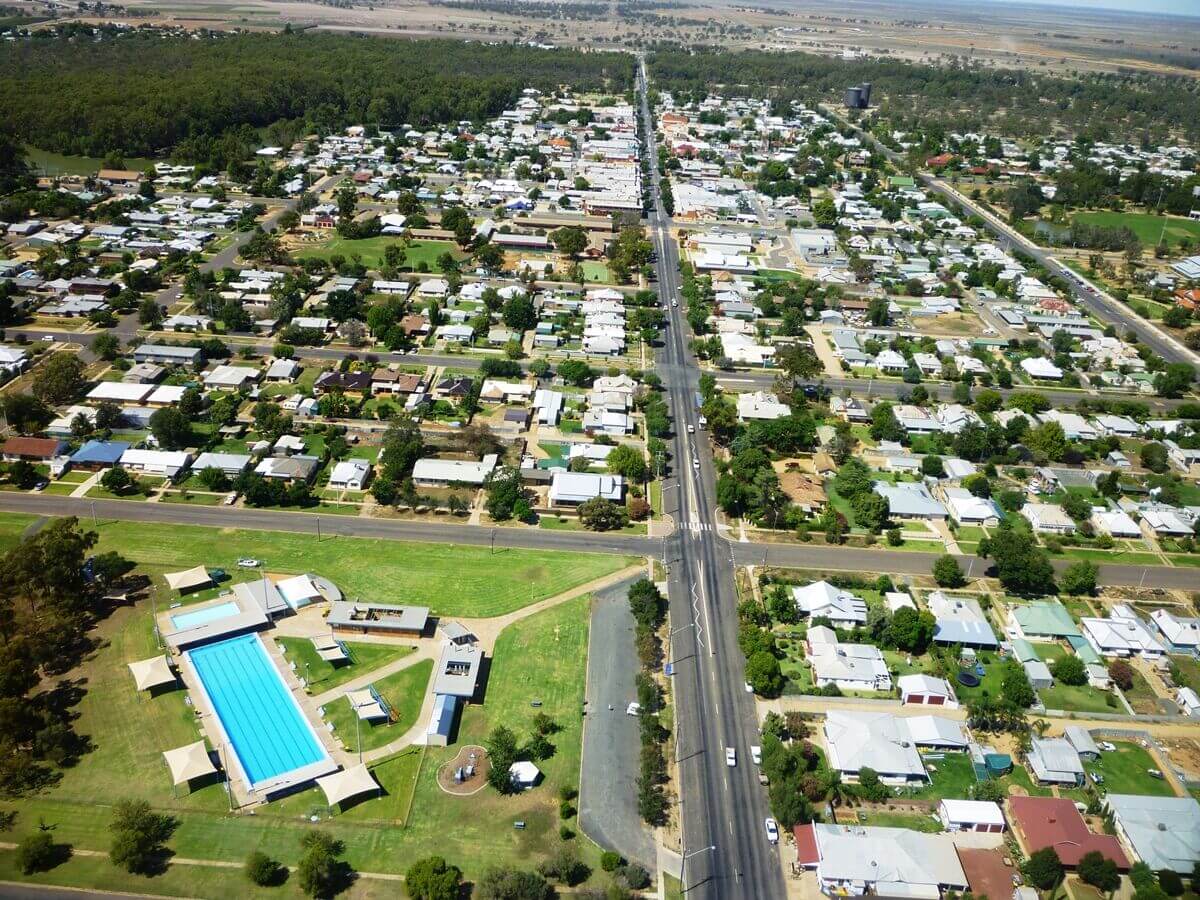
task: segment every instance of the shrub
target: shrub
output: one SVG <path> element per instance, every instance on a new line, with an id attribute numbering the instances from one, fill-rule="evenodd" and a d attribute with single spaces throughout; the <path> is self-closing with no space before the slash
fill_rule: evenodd
<path id="1" fill-rule="evenodd" d="M 262 887 L 270 886 L 276 883 L 282 871 L 279 863 L 260 851 L 254 851 L 248 857 L 245 863 L 244 870 L 247 877 L 253 884 Z"/>
<path id="2" fill-rule="evenodd" d="M 63 861 L 65 855 L 55 843 L 49 831 L 40 830 L 27 835 L 21 839 L 16 848 L 16 863 L 24 875 L 50 870 Z"/>
<path id="3" fill-rule="evenodd" d="M 621 867 L 617 874 L 631 890 L 642 890 L 649 886 L 650 882 L 650 877 L 646 869 L 635 863 L 631 863 Z"/>
<path id="4" fill-rule="evenodd" d="M 601 868 L 607 872 L 614 872 L 623 862 L 622 857 L 618 853 L 611 851 L 606 851 L 601 855 L 600 862 Z"/>

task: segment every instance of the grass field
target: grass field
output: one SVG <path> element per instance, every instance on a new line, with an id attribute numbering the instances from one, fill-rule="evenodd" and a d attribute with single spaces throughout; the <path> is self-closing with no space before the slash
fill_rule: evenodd
<path id="1" fill-rule="evenodd" d="M 283 647 L 286 657 L 296 663 L 297 675 L 308 680 L 309 686 L 308 693 L 322 693 L 412 653 L 415 648 L 385 644 L 344 642 L 351 661 L 335 666 L 319 657 L 311 640 L 306 638 L 276 637 L 275 641 Z"/>
<path id="2" fill-rule="evenodd" d="M 1088 211 L 1076 213 L 1073 217 L 1074 220 L 1087 225 L 1110 228 L 1127 227 L 1131 229 L 1145 247 L 1152 248 L 1158 244 L 1165 225 L 1165 237 L 1168 243 L 1176 244 L 1183 238 L 1200 239 L 1200 222 L 1172 216 L 1162 216 L 1146 213 L 1134 213 L 1107 211 Z"/>
<path id="3" fill-rule="evenodd" d="M 368 268 L 377 268 L 383 263 L 385 248 L 392 244 L 402 244 L 396 237 L 386 236 L 352 240 L 335 235 L 319 245 L 306 246 L 295 253 L 299 259 L 316 258 L 328 261 L 333 255 L 340 255 L 348 259 L 357 253 Z M 414 240 L 405 250 L 404 269 L 416 270 L 423 261 L 431 272 L 437 272 L 437 259 L 448 250 L 457 260 L 466 257 L 452 241 Z"/>
<path id="4" fill-rule="evenodd" d="M 325 716 L 350 752 L 359 752 L 358 738 L 361 734 L 362 750 L 367 751 L 377 749 L 400 737 L 416 723 L 433 668 L 433 660 L 424 660 L 373 683 L 374 688 L 393 712 L 393 721 L 373 725 L 366 721 L 356 726 L 356 716 L 347 698 L 343 698 L 325 706 Z"/>
<path id="5" fill-rule="evenodd" d="M 1134 743 L 1124 742 L 1113 742 L 1118 750 L 1102 753 L 1098 762 L 1085 762 L 1085 770 L 1102 774 L 1105 780 L 1103 786 L 1109 793 L 1134 794 L 1156 796 L 1174 796 L 1174 792 L 1167 781 L 1150 776 L 1146 770 L 1159 767 L 1148 751 Z"/>
<path id="6" fill-rule="evenodd" d="M 240 864 L 251 850 L 262 850 L 289 866 L 298 862 L 300 837 L 317 815 L 322 828 L 346 844 L 345 859 L 359 871 L 401 873 L 417 858 L 439 852 L 474 877 L 490 865 L 509 863 L 529 868 L 554 850 L 558 840 L 557 792 L 561 785 L 577 787 L 581 745 L 581 713 L 586 665 L 588 597 L 581 597 L 510 626 L 499 637 L 483 706 L 469 706 L 463 715 L 458 742 L 481 743 L 494 725 L 507 724 L 524 740 L 530 736 L 531 698 L 537 697 L 561 729 L 551 739 L 558 751 L 540 764 L 547 780 L 537 788 L 518 797 L 503 797 L 488 789 L 470 798 L 450 798 L 436 784 L 436 768 L 455 754 L 457 748 L 406 750 L 372 767 L 384 793 L 330 818 L 321 794 L 314 788 L 256 809 L 254 815 L 229 814 L 223 785 L 213 784 L 173 798 L 161 751 L 196 740 L 198 733 L 182 690 L 152 698 L 136 694 L 126 664 L 156 652 L 147 605 L 120 609 L 98 627 L 99 650 L 71 675 L 86 691 L 76 708 L 78 733 L 88 735 L 94 747 L 53 786 L 37 796 L 0 804 L 0 810 L 18 812 L 16 823 L 4 840 L 15 841 L 39 827 L 39 820 L 54 829 L 54 838 L 79 850 L 103 852 L 108 848 L 112 802 L 124 798 L 144 799 L 179 822 L 168 845 L 175 856 Z M 78 856 L 36 880 L 176 896 L 261 896 L 250 889 L 240 870 L 174 865 L 153 879 L 124 875 L 103 858 Z M 349 897 L 397 897 L 397 884 L 362 879 Z M 9 851 L 0 851 L 0 878 L 22 880 Z M 582 857 L 596 868 L 597 849 L 580 839 Z M 295 885 L 289 883 L 270 896 L 297 897 Z M 524 832 L 509 827 L 516 818 L 527 822 Z"/>
<path id="7" fill-rule="evenodd" d="M 890 810 L 869 810 L 862 813 L 859 817 L 860 824 L 872 826 L 902 828 L 928 833 L 938 833 L 942 831 L 942 825 L 939 820 L 929 815 L 924 815 L 913 813 L 907 813 Z"/>
<path id="8" fill-rule="evenodd" d="M 420 603 L 437 615 L 487 617 L 505 614 L 635 563 L 635 559 L 601 554 L 580 554 L 508 549 L 491 554 L 488 548 L 327 536 L 318 542 L 316 535 L 185 526 L 171 526 L 102 520 L 96 528 L 101 537 L 97 551 L 118 550 L 154 576 L 199 564 L 235 571 L 238 557 L 248 556 L 260 559 L 266 571 L 288 573 L 310 572 L 330 578 L 348 597 L 391 603 Z"/>

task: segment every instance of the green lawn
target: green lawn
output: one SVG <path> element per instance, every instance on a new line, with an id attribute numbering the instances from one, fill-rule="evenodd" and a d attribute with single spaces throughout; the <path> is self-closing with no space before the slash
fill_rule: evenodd
<path id="1" fill-rule="evenodd" d="M 1149 683 L 1141 673 L 1133 669 L 1133 687 L 1129 690 L 1123 692 L 1126 699 L 1137 713 L 1146 714 L 1157 714 L 1161 712 L 1161 708 L 1159 704 L 1159 698 Z"/>
<path id="2" fill-rule="evenodd" d="M 36 880 L 156 894 L 191 896 L 260 896 L 247 886 L 239 866 L 251 850 L 260 850 L 291 866 L 299 860 L 299 837 L 309 828 L 309 816 L 328 816 L 322 796 L 314 788 L 253 810 L 255 814 L 229 813 L 224 788 L 218 783 L 173 798 L 161 752 L 198 739 L 193 715 L 182 690 L 152 698 L 136 694 L 126 664 L 156 652 L 148 604 L 119 609 L 97 628 L 98 649 L 72 676 L 86 691 L 76 707 L 78 732 L 89 736 L 94 748 L 40 795 L 0 804 L 0 810 L 18 812 L 16 824 L 3 840 L 16 842 L 44 822 L 54 829 L 54 838 L 82 850 L 107 851 L 112 802 L 124 798 L 144 799 L 179 820 L 169 848 L 179 857 L 235 862 L 239 868 L 215 869 L 176 865 L 152 880 L 120 873 L 103 858 L 79 857 Z M 554 850 L 557 843 L 559 786 L 578 787 L 582 706 L 588 642 L 588 598 L 581 597 L 512 625 L 499 636 L 484 704 L 464 710 L 458 741 L 481 743 L 494 725 L 507 724 L 524 740 L 529 737 L 534 697 L 561 728 L 551 739 L 558 752 L 539 764 L 547 778 L 541 786 L 518 797 L 503 797 L 488 789 L 470 798 L 451 798 L 436 787 L 436 769 L 457 752 L 455 747 L 406 750 L 372 767 L 385 792 L 323 822 L 321 827 L 346 844 L 346 861 L 361 871 L 401 873 L 417 858 L 440 852 L 474 878 L 491 865 L 510 864 L 530 868 Z M 350 896 L 396 897 L 397 884 L 383 882 L 384 891 L 363 880 Z M 0 852 L 0 879 L 22 880 L 8 852 Z M 597 869 L 598 851 L 588 842 L 579 841 L 584 859 Z M 291 883 L 269 895 L 295 897 Z M 524 832 L 510 828 L 517 818 L 527 822 Z"/>
<path id="3" fill-rule="evenodd" d="M 1105 779 L 1103 788 L 1110 793 L 1162 796 L 1174 796 L 1174 792 L 1167 780 L 1151 777 L 1146 770 L 1158 768 L 1158 764 L 1147 750 L 1133 742 L 1113 742 L 1117 751 L 1102 752 L 1098 762 L 1085 762 L 1085 770 L 1100 773 Z"/>
<path id="4" fill-rule="evenodd" d="M 1073 686 L 1056 682 L 1052 687 L 1038 690 L 1038 695 L 1047 709 L 1082 712 L 1110 713 L 1123 711 L 1119 704 L 1111 707 L 1106 699 L 1110 694 L 1087 685 Z"/>
<path id="5" fill-rule="evenodd" d="M 955 676 L 957 672 L 956 665 L 950 658 L 948 653 L 946 657 L 954 689 L 961 702 L 965 703 L 969 700 L 985 695 L 995 698 L 1000 696 L 1004 669 L 1003 664 L 995 653 L 980 651 L 977 658 L 985 667 L 985 673 L 981 680 L 980 685 L 972 687 L 965 686 L 958 682 Z"/>
<path id="6" fill-rule="evenodd" d="M 1146 247 L 1153 247 L 1158 244 L 1165 228 L 1165 237 L 1168 243 L 1177 244 L 1183 237 L 1189 237 L 1194 241 L 1200 238 L 1200 222 L 1173 216 L 1162 216 L 1146 213 L 1103 211 L 1087 211 L 1077 213 L 1073 216 L 1073 220 L 1089 225 L 1108 228 L 1129 227 Z"/>
<path id="7" fill-rule="evenodd" d="M 401 736 L 415 724 L 426 693 L 433 667 L 433 660 L 424 660 L 373 683 L 376 692 L 381 696 L 393 713 L 393 721 L 374 724 L 365 721 L 356 726 L 356 715 L 345 697 L 325 706 L 326 719 L 333 725 L 335 732 L 350 752 L 359 752 L 358 738 L 361 734 L 362 748 L 366 752 L 381 747 Z"/>
<path id="8" fill-rule="evenodd" d="M 482 617 L 502 615 L 636 563 L 634 558 L 600 554 L 582 554 L 500 548 L 492 555 L 487 547 L 399 542 L 389 540 L 324 536 L 319 542 L 316 535 L 186 526 L 173 526 L 102 520 L 96 528 L 101 537 L 97 551 L 118 550 L 159 579 L 163 573 L 202 564 L 235 572 L 238 557 L 248 556 L 260 559 L 265 570 L 273 572 L 310 572 L 330 578 L 347 596 L 389 603 L 419 603 L 438 615 Z"/>
<path id="9" fill-rule="evenodd" d="M 928 833 L 940 833 L 943 827 L 940 821 L 933 816 L 899 812 L 890 810 L 860 811 L 859 820 L 861 824 L 873 826 L 903 828 Z"/>
<path id="10" fill-rule="evenodd" d="M 297 253 L 297 258 L 317 258 L 328 261 L 333 255 L 340 255 L 349 260 L 355 253 L 361 256 L 363 264 L 370 268 L 378 268 L 384 258 L 385 248 L 390 244 L 402 244 L 396 237 L 381 236 L 359 240 L 350 240 L 334 235 L 320 245 L 306 247 Z M 452 241 L 415 240 L 405 249 L 406 259 L 403 268 L 415 270 L 423 261 L 431 272 L 437 272 L 437 259 L 448 250 L 457 260 L 466 257 Z"/>
<path id="11" fill-rule="evenodd" d="M 945 798 L 965 798 L 969 796 L 970 789 L 976 782 L 973 766 L 969 755 L 965 753 L 947 753 L 943 759 L 925 759 L 925 766 L 931 777 L 931 783 L 921 788 L 904 794 L 921 799 L 939 800 Z"/>
<path id="12" fill-rule="evenodd" d="M 296 663 L 297 676 L 310 680 L 308 693 L 322 693 L 414 652 L 414 647 L 372 643 L 344 642 L 351 661 L 335 666 L 319 657 L 311 640 L 305 638 L 275 637 L 275 641 L 282 646 L 288 659 Z"/>

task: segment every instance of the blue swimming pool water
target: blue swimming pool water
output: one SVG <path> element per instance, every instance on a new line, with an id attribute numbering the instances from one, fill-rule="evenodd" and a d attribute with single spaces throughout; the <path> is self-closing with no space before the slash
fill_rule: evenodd
<path id="1" fill-rule="evenodd" d="M 171 615 L 171 622 L 177 630 L 181 630 L 206 624 L 239 613 L 241 608 L 234 600 L 224 603 L 190 612 L 184 612 Z"/>
<path id="2" fill-rule="evenodd" d="M 249 634 L 200 646 L 187 652 L 195 669 L 249 781 L 253 785 L 328 758 L 257 636 Z"/>

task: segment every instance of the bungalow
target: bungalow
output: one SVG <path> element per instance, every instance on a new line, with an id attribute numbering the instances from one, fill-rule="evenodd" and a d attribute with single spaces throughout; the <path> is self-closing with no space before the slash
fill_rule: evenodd
<path id="1" fill-rule="evenodd" d="M 429 487 L 447 486 L 457 484 L 481 486 L 490 478 L 498 463 L 498 454 L 487 454 L 480 461 L 425 458 L 417 460 L 412 475 L 414 484 Z"/>
<path id="2" fill-rule="evenodd" d="M 173 480 L 190 465 L 192 458 L 189 453 L 181 451 L 167 451 L 131 448 L 124 451 L 120 459 L 121 466 L 127 469 L 148 474 L 164 476 Z"/>
<path id="3" fill-rule="evenodd" d="M 342 490 L 362 491 L 371 471 L 371 463 L 361 459 L 350 459 L 337 462 L 331 471 L 328 486 L 333 489 Z"/>
<path id="4" fill-rule="evenodd" d="M 793 587 L 792 595 L 801 614 L 811 619 L 820 618 L 827 618 L 837 627 L 852 628 L 866 623 L 867 607 L 865 601 L 849 592 L 824 581 L 818 581 L 802 587 Z"/>
<path id="5" fill-rule="evenodd" d="M 617 503 L 622 502 L 624 485 L 622 476 L 615 475 L 554 470 L 548 496 L 551 505 L 560 506 L 577 506 L 589 500 L 601 498 Z"/>
<path id="6" fill-rule="evenodd" d="M 928 777 L 918 751 L 923 748 L 945 751 L 964 751 L 969 744 L 961 722 L 938 716 L 897 716 L 888 712 L 871 712 L 828 709 L 824 729 L 830 766 L 847 780 L 856 780 L 861 769 L 865 767 L 873 769 L 885 783 L 898 784 L 927 781 Z"/>
<path id="7" fill-rule="evenodd" d="M 1090 521 L 1094 529 L 1100 533 L 1105 533 L 1115 538 L 1136 538 L 1141 537 L 1141 530 L 1137 523 L 1123 510 L 1108 510 L 1101 507 L 1093 507 Z"/>
<path id="8" fill-rule="evenodd" d="M 1157 797 L 1110 793 L 1103 800 L 1111 814 L 1115 831 L 1142 861 L 1155 871 L 1170 870 L 1185 876 L 1189 875 L 1200 860 L 1200 805 L 1193 797 Z"/>
<path id="9" fill-rule="evenodd" d="M 192 465 L 192 470 L 198 473 L 210 468 L 216 469 L 228 477 L 233 478 L 241 474 L 252 461 L 252 456 L 245 454 L 240 454 L 213 452 L 203 452 L 195 459 Z"/>
<path id="10" fill-rule="evenodd" d="M 263 373 L 257 368 L 219 364 L 210 371 L 204 374 L 203 379 L 206 386 L 213 389 L 236 390 L 258 381 Z"/>
<path id="11" fill-rule="evenodd" d="M 774 420 L 791 414 L 791 409 L 785 404 L 779 402 L 778 398 L 775 394 L 762 391 L 739 394 L 737 401 L 737 409 L 739 421 L 762 420 Z"/>
<path id="12" fill-rule="evenodd" d="M 1011 633 L 1018 637 L 1033 641 L 1051 642 L 1080 637 L 1081 633 L 1067 609 L 1058 600 L 1036 600 L 1023 604 L 1011 604 L 1008 608 Z"/>
<path id="13" fill-rule="evenodd" d="M 72 467 L 90 471 L 97 471 L 118 465 L 123 454 L 129 449 L 130 445 L 126 442 L 89 440 L 69 458 Z"/>
<path id="14" fill-rule="evenodd" d="M 167 345 L 143 344 L 134 351 L 134 360 L 139 363 L 149 362 L 164 365 L 177 365 L 194 366 L 199 365 L 202 360 L 202 351 L 198 348 Z"/>
<path id="15" fill-rule="evenodd" d="M 1165 609 L 1160 608 L 1150 612 L 1150 620 L 1167 645 L 1171 653 L 1194 653 L 1200 649 L 1200 619 L 1192 617 L 1180 617 Z"/>
<path id="16" fill-rule="evenodd" d="M 1026 502 L 1021 510 L 1021 515 L 1029 521 L 1034 530 L 1040 533 L 1071 534 L 1076 530 L 1073 520 L 1065 514 L 1060 506 L 1054 504 L 1032 503 Z"/>
<path id="17" fill-rule="evenodd" d="M 1163 658 L 1166 648 L 1158 641 L 1150 627 L 1122 603 L 1112 607 L 1111 618 L 1083 617 L 1080 622 L 1085 638 L 1096 652 L 1105 657 L 1124 657 L 1141 656 L 1151 660 Z"/>
<path id="18" fill-rule="evenodd" d="M 1189 687 L 1185 687 L 1177 690 L 1175 699 L 1178 707 L 1183 714 L 1193 718 L 1200 717 L 1200 699 L 1195 690 Z"/>
<path id="19" fill-rule="evenodd" d="M 1041 738 L 1033 737 L 1031 741 L 1031 747 L 1027 756 L 1027 764 L 1035 779 L 1042 784 L 1065 784 L 1073 786 L 1082 786 L 1085 776 L 1084 769 L 1078 753 L 1070 743 L 1063 738 Z"/>
<path id="20" fill-rule="evenodd" d="M 949 596 L 941 591 L 933 591 L 926 599 L 927 606 L 936 618 L 934 641 L 944 645 L 960 644 L 965 647 L 980 648 L 997 648 L 999 643 L 978 603 L 974 598 Z"/>
<path id="21" fill-rule="evenodd" d="M 814 686 L 821 687 L 835 685 L 842 690 L 875 691 L 891 691 L 892 680 L 885 660 L 880 650 L 872 645 L 852 644 L 840 644 L 832 628 L 818 626 L 810 629 L 807 635 L 807 658 L 811 668 Z"/>
<path id="22" fill-rule="evenodd" d="M 9 462 L 21 461 L 34 462 L 46 462 L 63 455 L 67 447 L 66 441 L 50 438 L 21 437 L 11 437 L 0 448 L 4 461 Z"/>
<path id="23" fill-rule="evenodd" d="M 346 393 L 353 393 L 366 396 L 371 393 L 373 385 L 373 374 L 368 372 L 346 372 L 328 371 L 322 373 L 315 381 L 313 385 L 313 392 L 316 397 L 331 392 Z"/>
<path id="24" fill-rule="evenodd" d="M 894 484 L 878 481 L 873 484 L 873 491 L 887 500 L 889 505 L 889 514 L 898 518 L 933 520 L 945 520 L 947 513 L 946 507 L 932 496 L 925 484 L 918 482 L 902 482 Z"/>
<path id="25" fill-rule="evenodd" d="M 255 473 L 265 478 L 286 481 L 310 481 L 315 474 L 320 465 L 320 460 L 314 456 L 297 455 L 288 457 L 268 457 L 259 462 L 255 469 Z"/>
<path id="26" fill-rule="evenodd" d="M 1070 798 L 1015 796 L 1008 799 L 1008 811 L 1023 850 L 1028 854 L 1047 848 L 1053 848 L 1065 867 L 1074 868 L 1086 854 L 1095 851 L 1112 860 L 1120 870 L 1128 870 L 1129 862 L 1117 837 L 1110 835 L 1099 835 L 1091 832 Z"/>
<path id="27" fill-rule="evenodd" d="M 999 524 L 1002 514 L 997 504 L 989 497 L 977 497 L 962 487 L 948 487 L 943 489 L 942 495 L 951 518 L 960 525 L 995 526 Z"/>
<path id="28" fill-rule="evenodd" d="M 811 823 L 795 826 L 796 865 L 815 872 L 820 891 L 829 896 L 851 896 L 872 895 L 937 900 L 940 896 L 966 892 L 969 882 L 950 836 L 929 834 L 900 828 Z"/>
<path id="29" fill-rule="evenodd" d="M 1029 377 L 1038 380 L 1061 380 L 1063 376 L 1063 370 L 1048 360 L 1040 357 L 1032 357 L 1021 360 L 1021 367 Z"/>

